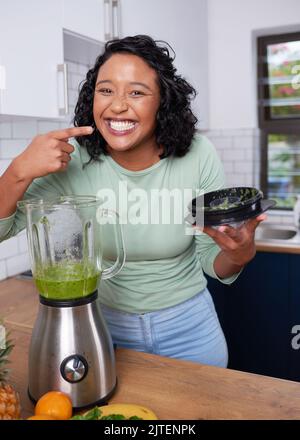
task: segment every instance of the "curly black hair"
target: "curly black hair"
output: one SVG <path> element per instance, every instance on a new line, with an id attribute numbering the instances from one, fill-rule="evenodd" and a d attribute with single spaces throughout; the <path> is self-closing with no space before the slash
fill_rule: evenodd
<path id="1" fill-rule="evenodd" d="M 160 90 L 160 105 L 156 117 L 156 126 L 155 133 L 157 144 L 163 146 L 163 153 L 159 156 L 163 158 L 171 155 L 178 156 L 183 156 L 188 152 L 195 130 L 197 119 L 191 109 L 191 100 L 196 96 L 196 91 L 186 80 L 176 73 L 176 69 L 173 64 L 175 53 L 168 43 L 154 40 L 148 35 L 137 35 L 120 39 L 116 39 L 106 42 L 104 51 L 96 60 L 94 67 L 87 72 L 86 78 L 81 86 L 73 120 L 74 126 L 95 126 L 93 115 L 93 101 L 96 81 L 99 69 L 111 56 L 117 53 L 129 53 L 140 57 L 152 68 L 156 71 Z M 106 142 L 97 129 L 90 136 L 80 136 L 76 138 L 80 145 L 86 148 L 91 160 L 98 160 L 102 152 L 107 155 Z M 174 57 L 170 56 L 169 48 L 173 51 Z"/>

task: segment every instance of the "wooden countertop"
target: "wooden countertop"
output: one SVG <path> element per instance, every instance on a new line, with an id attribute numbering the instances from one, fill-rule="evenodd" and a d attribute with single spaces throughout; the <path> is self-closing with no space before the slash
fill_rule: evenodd
<path id="1" fill-rule="evenodd" d="M 256 247 L 257 251 L 261 252 L 282 253 L 296 254 L 300 254 L 300 245 L 295 245 L 278 243 L 278 242 L 256 241 Z"/>
<path id="2" fill-rule="evenodd" d="M 191 420 L 204 419 L 300 419 L 300 383 L 251 374 L 232 370 L 202 365 L 124 349 L 118 349 L 116 353 L 118 382 L 118 389 L 110 402 L 134 403 L 148 406 L 158 415 L 159 419 L 170 420 L 187 419 Z M 15 341 L 15 347 L 11 356 L 11 381 L 21 395 L 22 417 L 26 418 L 33 413 L 33 406 L 27 395 L 27 363 L 29 342 L 38 304 L 36 291 L 31 281 L 13 278 L 0 282 L 0 304 L 1 316 L 5 318 L 6 325 L 12 330 L 12 335 Z"/>

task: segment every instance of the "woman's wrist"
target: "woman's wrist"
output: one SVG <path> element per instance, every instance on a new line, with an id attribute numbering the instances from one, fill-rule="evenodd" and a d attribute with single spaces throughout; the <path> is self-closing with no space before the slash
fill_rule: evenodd
<path id="1" fill-rule="evenodd" d="M 14 181 L 14 183 L 25 183 L 23 184 L 29 186 L 33 179 L 31 176 L 27 175 L 26 171 L 26 167 L 24 166 L 24 162 L 21 154 L 14 159 L 13 160 L 7 170 L 8 174 L 9 172 L 10 179 Z"/>
<path id="2" fill-rule="evenodd" d="M 218 255 L 216 257 L 214 261 L 214 270 L 217 276 L 221 279 L 227 278 L 236 274 L 240 272 L 244 266 L 246 264 L 234 262 L 233 263 L 224 251 L 220 251 Z"/>
<path id="3" fill-rule="evenodd" d="M 0 219 L 6 218 L 13 214 L 17 208 L 17 202 L 22 199 L 24 194 L 26 191 L 32 180 L 27 178 L 22 178 L 21 167 L 21 163 L 15 158 L 10 165 L 3 174 L 0 178 Z"/>

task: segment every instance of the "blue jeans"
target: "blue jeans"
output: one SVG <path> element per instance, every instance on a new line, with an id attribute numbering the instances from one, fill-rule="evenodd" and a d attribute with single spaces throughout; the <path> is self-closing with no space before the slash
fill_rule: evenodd
<path id="1" fill-rule="evenodd" d="M 218 319 L 210 292 L 206 289 L 191 298 L 177 305 L 152 312 L 140 314 L 127 313 L 113 309 L 102 304 L 101 308 L 112 337 L 113 343 L 118 346 L 144 352 L 211 365 L 222 367 L 226 367 L 228 362 L 228 354 L 226 341 Z"/>

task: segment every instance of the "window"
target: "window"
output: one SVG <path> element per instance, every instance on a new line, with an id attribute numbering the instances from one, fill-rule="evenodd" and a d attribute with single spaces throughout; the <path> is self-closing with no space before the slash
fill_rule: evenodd
<path id="1" fill-rule="evenodd" d="M 277 200 L 277 209 L 292 209 L 296 199 L 296 195 L 300 193 L 300 33 L 268 36 L 258 38 L 258 103 L 261 146 L 261 187 L 266 197 Z"/>

